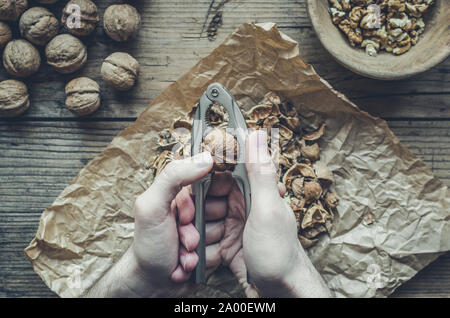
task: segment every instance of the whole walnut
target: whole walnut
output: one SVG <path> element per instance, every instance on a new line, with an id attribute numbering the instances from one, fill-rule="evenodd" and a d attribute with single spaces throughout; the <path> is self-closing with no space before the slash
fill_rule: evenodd
<path id="1" fill-rule="evenodd" d="M 50 11 L 45 8 L 41 7 L 32 7 L 23 13 L 20 19 L 19 23 L 19 27 L 21 35 L 34 44 L 39 45 L 43 45 L 58 34 L 59 26 L 58 20 L 55 17 Z"/>
<path id="2" fill-rule="evenodd" d="M 133 58 L 130 54 L 122 52 L 115 52 L 107 57 L 104 61 L 101 68 L 101 74 L 104 81 L 113 87 L 118 90 L 127 90 L 131 88 L 135 83 L 138 74 L 139 64 L 137 60 Z"/>
<path id="3" fill-rule="evenodd" d="M 20 81 L 14 80 L 7 80 L 0 82 L 0 116 L 11 117 L 17 116 L 23 113 L 29 108 L 30 104 L 29 97 L 26 85 Z"/>
<path id="4" fill-rule="evenodd" d="M 131 38 L 137 34 L 140 27 L 141 18 L 139 13 L 133 6 L 126 4 L 121 4 L 119 5 L 112 5 L 107 8 L 104 14 L 104 28 L 106 33 L 114 40 L 119 42 L 123 42 L 127 41 Z"/>
<path id="5" fill-rule="evenodd" d="M 0 22 L 0 49 L 4 47 L 12 38 L 12 33 L 10 28 L 6 23 Z"/>
<path id="6" fill-rule="evenodd" d="M 81 41 L 75 37 L 69 34 L 61 34 L 53 38 L 47 45 L 45 49 L 45 53 L 47 58 L 47 63 L 55 68 L 59 72 L 64 74 L 73 73 L 83 67 L 87 60 L 87 49 Z"/>
<path id="7" fill-rule="evenodd" d="M 65 88 L 66 98 L 66 105 L 69 110 L 75 114 L 79 116 L 83 116 L 88 115 L 92 113 L 97 110 L 100 105 L 100 89 L 98 84 L 93 80 L 87 77 L 80 77 L 74 79 L 67 84 Z"/>
<path id="8" fill-rule="evenodd" d="M 11 75 L 19 77 L 26 77 L 31 75 L 38 71 L 41 61 L 39 53 L 35 47 L 32 44 L 25 40 L 19 39 L 21 40 L 14 40 L 9 42 L 6 46 L 3 53 L 3 64 L 7 72 Z"/>
<path id="9" fill-rule="evenodd" d="M 28 4 L 27 0 L 0 0 L 0 20 L 9 21 L 17 21 L 23 12 L 27 9 L 28 5 Z"/>
<path id="10" fill-rule="evenodd" d="M 214 171 L 221 171 L 232 170 L 237 163 L 238 147 L 238 143 L 236 139 L 231 134 L 227 133 L 224 129 L 217 128 L 208 133 L 204 139 L 202 145 L 202 151 L 206 151 L 210 152 L 212 156 L 214 161 L 213 168 Z"/>
<path id="11" fill-rule="evenodd" d="M 71 33 L 78 36 L 87 36 L 95 29 L 96 25 L 99 20 L 98 10 L 96 5 L 90 0 L 70 0 L 66 5 L 63 10 L 62 15 L 62 22 L 65 28 Z"/>

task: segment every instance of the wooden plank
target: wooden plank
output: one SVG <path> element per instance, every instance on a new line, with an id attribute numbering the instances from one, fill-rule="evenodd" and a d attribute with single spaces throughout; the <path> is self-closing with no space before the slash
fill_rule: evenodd
<path id="1" fill-rule="evenodd" d="M 54 295 L 33 271 L 23 251 L 35 234 L 41 213 L 59 194 L 85 164 L 102 150 L 118 132 L 128 126 L 131 122 L 67 122 L 37 121 L 12 123 L 0 121 L 0 203 L 0 293 L 0 297 L 45 297 Z M 437 176 L 450 186 L 450 121 L 390 121 L 389 125 L 400 140 L 427 163 Z M 446 254 L 419 274 L 394 294 L 400 297 L 432 296 L 447 298 L 450 294 L 450 254 Z"/>
<path id="2" fill-rule="evenodd" d="M 58 74 L 46 65 L 42 65 L 40 72 L 26 81 L 30 88 L 32 105 L 23 118 L 74 118 L 64 105 L 64 85 L 72 78 L 83 75 L 97 80 L 101 86 L 103 102 L 99 111 L 92 116 L 99 118 L 133 118 L 139 115 L 161 91 L 176 80 L 223 41 L 227 35 L 244 22 L 276 22 L 282 31 L 300 43 L 302 55 L 306 61 L 312 64 L 320 75 L 326 79 L 337 89 L 344 93 L 362 108 L 385 118 L 450 118 L 450 60 L 425 73 L 411 79 L 392 82 L 382 82 L 364 78 L 354 74 L 341 66 L 325 51 L 312 30 L 304 1 L 294 0 L 232 0 L 223 6 L 223 24 L 215 41 L 209 41 L 204 33 L 200 35 L 210 1 L 206 0 L 153 0 L 136 3 L 143 18 L 142 28 L 139 37 L 128 44 L 117 44 L 104 35 L 101 25 L 98 26 L 94 35 L 85 41 L 88 46 L 89 58 L 86 67 L 75 74 L 65 76 Z M 128 51 L 140 61 L 141 69 L 138 85 L 130 91 L 125 93 L 116 93 L 102 82 L 99 72 L 102 61 L 106 56 L 116 50 Z M 113 1 L 102 0 L 97 2 L 101 14 Z M 51 7 L 59 17 L 62 3 Z M 0 71 L 0 80 L 8 77 L 3 67 Z"/>

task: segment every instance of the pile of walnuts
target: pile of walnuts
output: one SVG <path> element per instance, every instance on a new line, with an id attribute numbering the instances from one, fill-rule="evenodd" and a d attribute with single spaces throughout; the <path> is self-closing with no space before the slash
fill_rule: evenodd
<path id="1" fill-rule="evenodd" d="M 425 25 L 423 18 L 424 13 L 433 5 L 434 0 L 329 0 L 330 6 L 330 12 L 333 22 L 347 37 L 351 45 L 357 47 L 365 48 L 367 54 L 371 56 L 376 56 L 379 51 L 384 51 L 399 55 L 403 54 L 418 42 L 420 34 L 424 33 Z"/>
<path id="2" fill-rule="evenodd" d="M 60 22 L 48 8 L 39 6 L 29 8 L 28 0 L 0 0 L 0 49 L 2 53 L 3 64 L 6 72 L 15 79 L 0 82 L 1 91 L 0 98 L 0 116 L 10 117 L 21 115 L 30 105 L 27 85 L 16 79 L 29 77 L 39 71 L 41 62 L 40 46 L 44 49 L 46 63 L 56 71 L 63 74 L 71 74 L 81 69 L 87 62 L 87 48 L 83 42 L 95 29 L 97 24 L 100 20 L 97 6 L 92 0 L 69 0 L 63 8 Z M 141 22 L 141 18 L 136 8 L 128 4 L 116 4 L 108 7 L 105 11 L 103 18 L 103 27 L 107 35 L 114 41 L 125 42 L 135 37 L 139 30 Z M 134 85 L 137 79 L 139 64 L 137 60 L 127 53 L 115 52 L 105 59 L 100 71 L 103 79 L 107 84 L 118 90 L 128 90 Z M 81 116 L 90 114 L 100 107 L 100 92 L 99 85 L 91 79 L 86 77 L 79 77 L 70 81 L 66 87 L 66 107 L 75 114 Z M 13 23 L 17 23 L 21 38 L 16 40 L 11 29 Z M 59 0 L 37 0 L 40 4 L 51 5 Z"/>
<path id="3" fill-rule="evenodd" d="M 284 198 L 292 209 L 297 219 L 298 237 L 302 245 L 306 248 L 313 246 L 319 240 L 319 236 L 323 233 L 327 233 L 331 230 L 334 213 L 339 201 L 338 196 L 330 189 L 335 181 L 333 174 L 326 165 L 319 161 L 320 157 L 320 150 L 318 142 L 325 132 L 325 125 L 320 118 L 315 115 L 307 116 L 299 114 L 290 102 L 283 102 L 274 92 L 268 92 L 260 104 L 243 113 L 249 129 L 258 129 L 265 128 L 268 132 L 269 149 L 275 162 L 278 162 L 278 173 L 279 181 L 285 185 L 287 190 Z M 158 154 L 150 159 L 145 168 L 152 170 L 153 177 L 158 175 L 170 161 L 190 156 L 191 148 L 191 137 L 192 121 L 195 111 L 195 107 L 183 118 L 176 119 L 169 128 L 162 131 L 157 141 L 158 147 Z M 228 114 L 221 105 L 215 104 L 209 109 L 207 117 L 210 125 L 216 128 L 203 139 L 203 149 L 212 152 L 214 160 L 214 171 L 221 171 L 232 170 L 236 163 L 237 143 L 233 136 L 227 134 L 224 130 L 227 126 Z M 222 154 L 231 153 L 229 157 L 216 157 L 217 152 Z M 278 128 L 278 134 L 272 136 L 272 128 Z M 271 143 L 271 138 L 278 139 L 278 143 Z"/>

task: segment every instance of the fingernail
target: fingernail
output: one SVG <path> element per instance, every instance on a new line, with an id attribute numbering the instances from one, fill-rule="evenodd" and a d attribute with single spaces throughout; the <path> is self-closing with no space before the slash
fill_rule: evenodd
<path id="1" fill-rule="evenodd" d="M 198 154 L 192 158 L 197 167 L 200 168 L 210 167 L 212 164 L 213 160 L 211 154 L 208 152 L 203 152 L 199 154 Z"/>

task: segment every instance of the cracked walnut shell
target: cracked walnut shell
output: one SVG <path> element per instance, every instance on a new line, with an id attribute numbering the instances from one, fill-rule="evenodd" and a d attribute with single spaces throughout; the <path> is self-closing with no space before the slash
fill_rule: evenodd
<path id="1" fill-rule="evenodd" d="M 17 116 L 23 113 L 29 108 L 30 104 L 29 97 L 26 85 L 20 81 L 14 80 L 7 80 L 0 82 L 0 116 L 11 117 Z"/>
<path id="2" fill-rule="evenodd" d="M 17 21 L 24 11 L 28 8 L 28 4 L 27 0 L 0 0 L 0 20 L 7 21 Z"/>
<path id="3" fill-rule="evenodd" d="M 213 168 L 214 171 L 221 171 L 232 170 L 237 163 L 238 147 L 238 143 L 234 136 L 228 133 L 223 129 L 216 128 L 206 135 L 203 141 L 202 147 L 202 151 L 206 151 L 210 152 L 212 156 L 214 161 Z"/>
<path id="4" fill-rule="evenodd" d="M 97 110 L 100 105 L 100 89 L 98 84 L 93 80 L 87 77 L 80 77 L 74 79 L 67 84 L 65 88 L 66 98 L 66 105 L 69 110 L 75 114 L 79 116 L 83 116 L 88 115 L 92 113 Z"/>
<path id="5" fill-rule="evenodd" d="M 21 35 L 31 42 L 36 45 L 43 45 L 57 35 L 59 29 L 59 25 L 58 21 L 52 13 L 45 8 L 41 7 L 32 7 L 23 13 L 20 19 L 19 23 L 19 27 Z"/>
<path id="6" fill-rule="evenodd" d="M 121 4 L 119 5 L 112 5 L 107 8 L 104 14 L 104 27 L 105 31 L 109 37 L 116 41 L 121 42 L 127 41 L 136 35 L 140 27 L 141 19 L 140 15 L 137 10 L 133 6 L 126 4 Z"/>
<path id="7" fill-rule="evenodd" d="M 3 53 L 3 63 L 6 70 L 9 74 L 14 76 L 21 77 L 26 77 L 31 75 L 35 73 L 39 68 L 41 60 L 39 53 L 33 45 L 27 41 L 22 39 L 20 40 L 14 40 L 9 42 L 6 46 Z"/>
<path id="8" fill-rule="evenodd" d="M 96 25 L 99 20 L 99 16 L 97 7 L 95 3 L 89 0 L 70 0 L 66 5 L 63 10 L 61 20 L 65 28 L 71 33 L 78 36 L 86 36 L 90 34 L 95 29 Z M 73 9 L 77 7 L 77 10 Z"/>
<path id="9" fill-rule="evenodd" d="M 47 63 L 55 68 L 59 72 L 64 74 L 73 73 L 83 67 L 87 59 L 87 50 L 83 43 L 75 37 L 69 34 L 61 34 L 52 39 L 47 45 L 45 49 L 45 53 L 47 58 Z"/>
<path id="10" fill-rule="evenodd" d="M 104 81 L 116 89 L 121 91 L 130 89 L 135 83 L 137 78 L 139 68 L 139 64 L 137 60 L 133 58 L 130 54 L 122 52 L 115 52 L 107 57 L 104 61 L 101 68 L 101 74 Z"/>
<path id="11" fill-rule="evenodd" d="M 0 49 L 4 47 L 12 38 L 12 33 L 10 28 L 6 23 L 0 22 Z"/>

